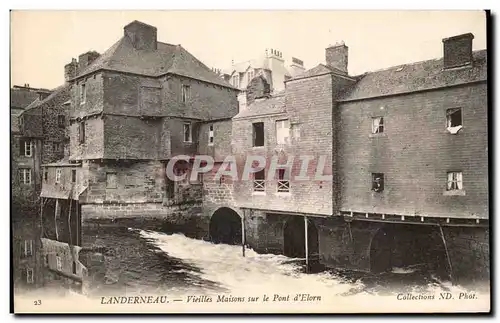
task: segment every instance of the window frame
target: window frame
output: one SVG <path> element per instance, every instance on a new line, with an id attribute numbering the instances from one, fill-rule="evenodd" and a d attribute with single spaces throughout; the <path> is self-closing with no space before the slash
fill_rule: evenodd
<path id="1" fill-rule="evenodd" d="M 285 167 L 280 167 L 282 168 L 277 168 L 278 175 L 277 186 L 277 192 L 280 193 L 289 193 L 291 188 L 289 177 L 288 180 L 285 175 L 287 174 L 287 168 Z"/>
<path id="2" fill-rule="evenodd" d="M 117 189 L 118 187 L 118 177 L 116 172 L 106 172 L 106 189 Z M 111 185 L 109 184 L 114 182 L 110 182 L 109 178 L 110 179 L 113 176 L 115 177 L 114 184 L 115 185 Z"/>
<path id="3" fill-rule="evenodd" d="M 31 140 L 25 140 L 24 143 L 24 156 L 27 157 L 32 157 L 33 155 L 33 145 Z"/>
<path id="4" fill-rule="evenodd" d="M 210 126 L 209 124 L 208 139 L 208 144 L 209 146 L 213 146 L 214 144 L 214 126 L 212 123 Z"/>
<path id="5" fill-rule="evenodd" d="M 461 171 L 448 171 L 447 174 L 446 191 L 449 192 L 457 192 L 464 191 L 463 182 L 463 172 Z M 451 180 L 450 182 L 450 178 L 451 176 Z"/>
<path id="6" fill-rule="evenodd" d="M 189 102 L 190 98 L 191 86 L 187 84 L 182 84 L 181 87 L 181 102 L 185 104 Z"/>
<path id="7" fill-rule="evenodd" d="M 65 119 L 65 115 L 60 114 L 59 116 L 58 114 L 58 118 L 57 120 L 59 129 L 60 128 L 65 128 L 66 121 Z"/>
<path id="8" fill-rule="evenodd" d="M 275 125 L 276 143 L 279 145 L 287 145 L 291 143 L 290 126 L 290 120 L 288 119 L 281 119 L 275 121 Z M 279 129 L 287 129 L 287 136 L 283 137 L 284 141 L 280 142 L 281 135 L 277 135 L 279 134 Z M 280 127 L 277 125 L 281 125 Z"/>
<path id="9" fill-rule="evenodd" d="M 25 257 L 28 257 L 33 255 L 33 240 L 29 239 L 31 240 L 24 240 L 24 242 L 23 253 Z"/>
<path id="10" fill-rule="evenodd" d="M 445 114 L 446 112 L 446 130 L 451 134 L 456 134 L 463 128 L 464 124 L 463 115 L 463 111 L 462 107 L 456 107 L 454 108 L 450 108 L 446 109 Z M 460 124 L 457 126 L 452 126 L 452 115 L 457 112 L 461 113 L 460 114 Z"/>
<path id="11" fill-rule="evenodd" d="M 253 123 L 252 124 L 252 147 L 264 147 L 265 145 L 265 126 L 264 122 L 255 122 Z M 261 126 L 262 134 L 262 145 L 258 145 L 256 144 L 257 140 L 257 130 L 256 132 L 257 126 L 259 123 L 262 127 Z"/>
<path id="12" fill-rule="evenodd" d="M 371 117 L 371 134 L 374 135 L 381 135 L 385 133 L 385 123 L 384 116 L 375 116 Z M 378 119 L 378 123 L 376 126 L 376 122 Z"/>
<path id="13" fill-rule="evenodd" d="M 58 255 L 56 255 L 56 268 L 58 271 L 62 271 L 62 260 L 60 256 Z"/>
<path id="14" fill-rule="evenodd" d="M 85 120 L 81 120 L 78 124 L 78 136 L 79 144 L 84 144 L 86 140 L 86 125 Z"/>
<path id="15" fill-rule="evenodd" d="M 237 72 L 233 75 L 232 79 L 232 83 L 235 88 L 239 88 L 240 84 L 240 80 L 239 73 Z"/>
<path id="16" fill-rule="evenodd" d="M 385 174 L 383 173 L 371 173 L 371 183 L 372 181 L 371 187 L 371 191 L 378 193 L 382 193 L 385 189 Z M 377 178 L 381 178 L 381 184 L 379 184 L 380 188 L 378 190 L 375 186 Z"/>
<path id="17" fill-rule="evenodd" d="M 192 123 L 190 122 L 184 122 L 183 125 L 183 142 L 186 143 L 192 143 L 192 139 L 193 135 L 192 130 Z M 186 138 L 186 126 L 188 127 L 189 131 L 188 136 L 189 134 L 189 137 L 187 141 Z"/>
<path id="18" fill-rule="evenodd" d="M 20 182 L 20 184 L 31 185 L 32 181 L 32 175 L 31 168 L 27 168 L 26 167 L 22 168 L 18 168 L 18 178 Z M 22 181 L 21 178 L 21 176 L 22 177 Z M 27 180 L 28 178 L 28 182 Z M 22 173 L 22 176 L 21 175 Z"/>
<path id="19" fill-rule="evenodd" d="M 55 182 L 53 183 L 58 184 L 61 182 L 62 173 L 62 169 L 60 168 L 56 168 Z"/>
<path id="20" fill-rule="evenodd" d="M 76 172 L 77 173 L 76 169 L 71 169 L 71 183 L 76 183 L 77 176 Z"/>
<path id="21" fill-rule="evenodd" d="M 27 284 L 34 284 L 34 270 L 33 268 L 28 266 L 28 267 L 24 268 L 26 269 L 26 280 Z"/>
<path id="22" fill-rule="evenodd" d="M 266 191 L 265 170 L 263 169 L 259 171 L 254 173 L 253 174 L 253 192 L 264 192 Z M 259 174 L 259 179 L 257 179 L 257 174 Z M 260 178 L 260 174 L 262 174 L 262 179 Z"/>
<path id="23" fill-rule="evenodd" d="M 80 103 L 81 105 L 85 103 L 86 101 L 86 93 L 87 91 L 86 87 L 86 83 L 81 83 L 80 86 Z"/>

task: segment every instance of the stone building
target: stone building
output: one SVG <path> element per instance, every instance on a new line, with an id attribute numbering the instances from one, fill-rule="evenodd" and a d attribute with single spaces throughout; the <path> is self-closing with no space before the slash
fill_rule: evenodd
<path id="1" fill-rule="evenodd" d="M 456 280 L 489 278 L 489 239 L 487 117 L 487 63 L 486 50 L 472 51 L 473 34 L 465 34 L 443 39 L 443 58 L 402 65 L 354 76 L 348 74 L 348 47 L 342 43 L 327 48 L 325 54 L 326 64 L 321 64 L 287 81 L 284 93 L 271 95 L 266 78 L 254 78 L 247 93 L 249 106 L 232 119 L 232 150 L 239 165 L 251 155 L 261 155 L 267 160 L 276 158 L 283 169 L 265 169 L 253 174 L 253 181 L 221 182 L 207 190 L 205 212 L 212 217 L 209 233 L 220 234 L 214 240 L 239 241 L 243 239 L 254 249 L 297 257 L 307 257 L 329 267 L 344 268 L 366 271 L 389 271 L 396 267 L 425 264 L 425 269 L 438 270 Z M 301 163 L 291 157 L 300 155 L 313 157 L 307 171 L 313 171 L 320 164 L 331 180 L 295 181 L 293 175 L 299 173 Z M 224 237 L 223 230 L 233 233 L 233 237 Z M 318 163 L 321 155 L 326 157 L 325 163 Z M 237 220 L 243 218 L 243 227 Z"/>
<path id="2" fill-rule="evenodd" d="M 30 288 L 38 284 L 37 273 L 37 241 L 35 220 L 38 210 L 36 206 L 37 196 L 36 188 L 38 184 L 33 176 L 35 163 L 38 153 L 34 148 L 29 139 L 25 137 L 19 124 L 19 115 L 34 102 L 42 100 L 51 93 L 47 89 L 31 88 L 27 83 L 23 86 L 14 86 L 10 91 L 11 133 L 11 202 L 12 247 L 13 255 L 12 260 L 15 270 L 13 274 L 14 289 Z"/>
<path id="3" fill-rule="evenodd" d="M 264 55 L 248 61 L 237 63 L 233 63 L 227 74 L 230 83 L 236 88 L 241 89 L 238 98 L 240 110 L 245 110 L 248 104 L 246 100 L 246 91 L 253 78 L 259 76 L 263 76 L 270 86 L 271 93 L 277 93 L 283 91 L 285 87 L 285 81 L 302 73 L 306 70 L 305 69 L 303 61 L 293 56 L 291 64 L 287 67 L 284 60 L 282 52 L 275 49 L 266 49 Z"/>

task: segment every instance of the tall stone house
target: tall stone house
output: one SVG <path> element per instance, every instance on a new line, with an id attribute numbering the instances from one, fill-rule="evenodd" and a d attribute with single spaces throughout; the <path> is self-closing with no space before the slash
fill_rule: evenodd
<path id="1" fill-rule="evenodd" d="M 35 166 L 38 152 L 27 137 L 25 137 L 19 124 L 19 117 L 32 103 L 43 99 L 50 94 L 50 90 L 30 87 L 28 83 L 23 86 L 14 86 L 10 91 L 11 139 L 11 218 L 12 250 L 12 260 L 15 270 L 13 274 L 13 285 L 16 290 L 30 288 L 37 285 L 37 240 L 35 223 L 38 212 L 36 205 L 38 193 L 35 189 L 41 187 L 34 177 Z"/>
<path id="2" fill-rule="evenodd" d="M 282 92 L 285 88 L 285 81 L 302 73 L 305 71 L 304 62 L 297 58 L 293 57 L 289 66 L 285 66 L 285 62 L 282 51 L 270 48 L 265 50 L 264 55 L 254 59 L 237 63 L 233 63 L 230 69 L 226 73 L 228 80 L 234 87 L 239 89 L 238 99 L 240 110 L 245 110 L 247 106 L 246 95 L 247 88 L 253 78 L 260 76 L 264 77 L 270 86 L 271 93 L 277 93 Z"/>
<path id="3" fill-rule="evenodd" d="M 341 42 L 324 50 L 326 62 L 287 80 L 284 93 L 271 94 L 269 80 L 263 77 L 253 78 L 246 93 L 248 106 L 232 119 L 232 150 L 240 169 L 247 157 L 258 155 L 269 161 L 274 158 L 280 162 L 278 169 L 265 169 L 253 174 L 253 181 L 224 182 L 204 180 L 211 186 L 204 198 L 205 214 L 211 217 L 209 234 L 217 236 L 215 240 L 244 242 L 256 250 L 303 258 L 327 267 L 379 272 L 405 266 L 426 264 L 424 269 L 437 270 L 455 280 L 489 278 L 489 258 L 487 61 L 486 50 L 472 51 L 473 34 L 465 34 L 443 39 L 443 57 L 356 75 L 348 74 L 348 47 Z M 312 158 L 306 173 L 313 179 L 308 181 L 296 180 L 303 163 L 296 157 L 305 155 Z M 327 181 L 312 177 L 318 168 L 333 180 Z M 228 237 L 223 232 L 232 232 L 234 237 Z"/>

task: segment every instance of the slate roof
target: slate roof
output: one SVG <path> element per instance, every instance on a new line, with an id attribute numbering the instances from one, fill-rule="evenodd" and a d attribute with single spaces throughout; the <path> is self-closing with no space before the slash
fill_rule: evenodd
<path id="1" fill-rule="evenodd" d="M 359 81 L 338 100 L 341 101 L 346 101 L 363 99 L 389 95 L 399 94 L 455 85 L 487 79 L 487 50 L 481 50 L 473 52 L 473 65 L 470 69 L 466 67 L 443 70 L 443 58 L 396 66 L 386 69 L 372 72 L 359 76 Z"/>
<path id="2" fill-rule="evenodd" d="M 124 36 L 77 75 L 74 80 L 101 69 L 114 71 L 131 73 L 156 77 L 170 73 L 188 77 L 202 81 L 227 87 L 234 88 L 218 75 L 196 58 L 180 45 L 175 45 L 159 42 L 157 42 L 157 50 L 138 50 L 134 48 L 131 42 L 127 37 Z"/>
<path id="3" fill-rule="evenodd" d="M 39 94 L 35 91 L 27 89 L 11 89 L 10 92 L 10 104 L 11 108 L 24 108 L 34 101 L 39 97 Z"/>
<path id="4" fill-rule="evenodd" d="M 322 75 L 330 73 L 333 73 L 340 76 L 352 78 L 350 76 L 346 75 L 346 73 L 340 70 L 333 67 L 328 66 L 324 64 L 318 64 L 318 65 L 301 73 L 286 81 L 287 82 L 294 80 L 305 78 Z"/>
<path id="5" fill-rule="evenodd" d="M 70 89 L 70 85 L 68 84 L 64 84 L 52 90 L 52 93 L 44 99 L 42 100 L 38 99 L 33 102 L 28 106 L 26 107 L 22 113 L 25 113 L 26 111 L 30 111 L 36 108 L 41 106 L 46 103 L 51 101 L 54 98 L 61 94 L 65 91 Z"/>
<path id="6" fill-rule="evenodd" d="M 256 116 L 262 116 L 279 113 L 286 113 L 284 91 L 270 98 L 266 99 L 257 99 L 245 109 L 239 112 L 233 119 L 241 119 Z"/>

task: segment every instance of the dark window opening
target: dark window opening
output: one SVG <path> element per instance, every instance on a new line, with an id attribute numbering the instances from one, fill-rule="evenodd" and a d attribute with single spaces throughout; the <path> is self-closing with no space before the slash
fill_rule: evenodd
<path id="1" fill-rule="evenodd" d="M 462 109 L 460 108 L 456 108 L 452 109 L 448 109 L 446 112 L 447 116 L 447 130 L 454 134 L 458 132 L 462 127 L 463 126 L 462 113 Z"/>
<path id="2" fill-rule="evenodd" d="M 71 173 L 71 179 L 72 183 L 75 183 L 76 181 L 76 170 L 72 170 Z"/>
<path id="3" fill-rule="evenodd" d="M 44 181 L 47 182 L 48 180 L 48 171 L 44 171 Z"/>
<path id="4" fill-rule="evenodd" d="M 60 128 L 64 128 L 65 126 L 65 116 L 63 115 L 58 115 L 58 125 Z"/>
<path id="5" fill-rule="evenodd" d="M 384 189 L 384 174 L 382 173 L 372 173 L 372 190 L 376 192 L 382 192 Z"/>
<path id="6" fill-rule="evenodd" d="M 277 185 L 278 183 L 277 190 L 279 192 L 289 192 L 290 190 L 290 181 L 288 180 L 288 176 L 286 176 L 286 169 L 282 168 L 280 169 L 278 169 L 278 180 Z"/>
<path id="7" fill-rule="evenodd" d="M 184 141 L 185 142 L 190 142 L 192 141 L 192 137 L 191 124 L 189 123 L 184 123 L 183 133 Z"/>
<path id="8" fill-rule="evenodd" d="M 384 118 L 382 117 L 376 117 L 372 118 L 372 134 L 384 133 Z"/>
<path id="9" fill-rule="evenodd" d="M 259 122 L 257 123 L 253 123 L 253 146 L 255 147 L 259 147 L 264 146 L 264 124 L 263 122 Z"/>
<path id="10" fill-rule="evenodd" d="M 253 184 L 254 191 L 265 191 L 265 171 L 263 170 L 257 171 L 259 172 L 254 173 L 254 186 Z"/>
<path id="11" fill-rule="evenodd" d="M 181 94 L 182 94 L 181 98 L 183 103 L 187 103 L 189 101 L 190 97 L 190 86 L 188 85 L 182 85 L 182 87 Z"/>
<path id="12" fill-rule="evenodd" d="M 80 121 L 78 128 L 79 126 L 79 143 L 85 143 L 85 122 L 83 121 L 81 123 Z"/>

